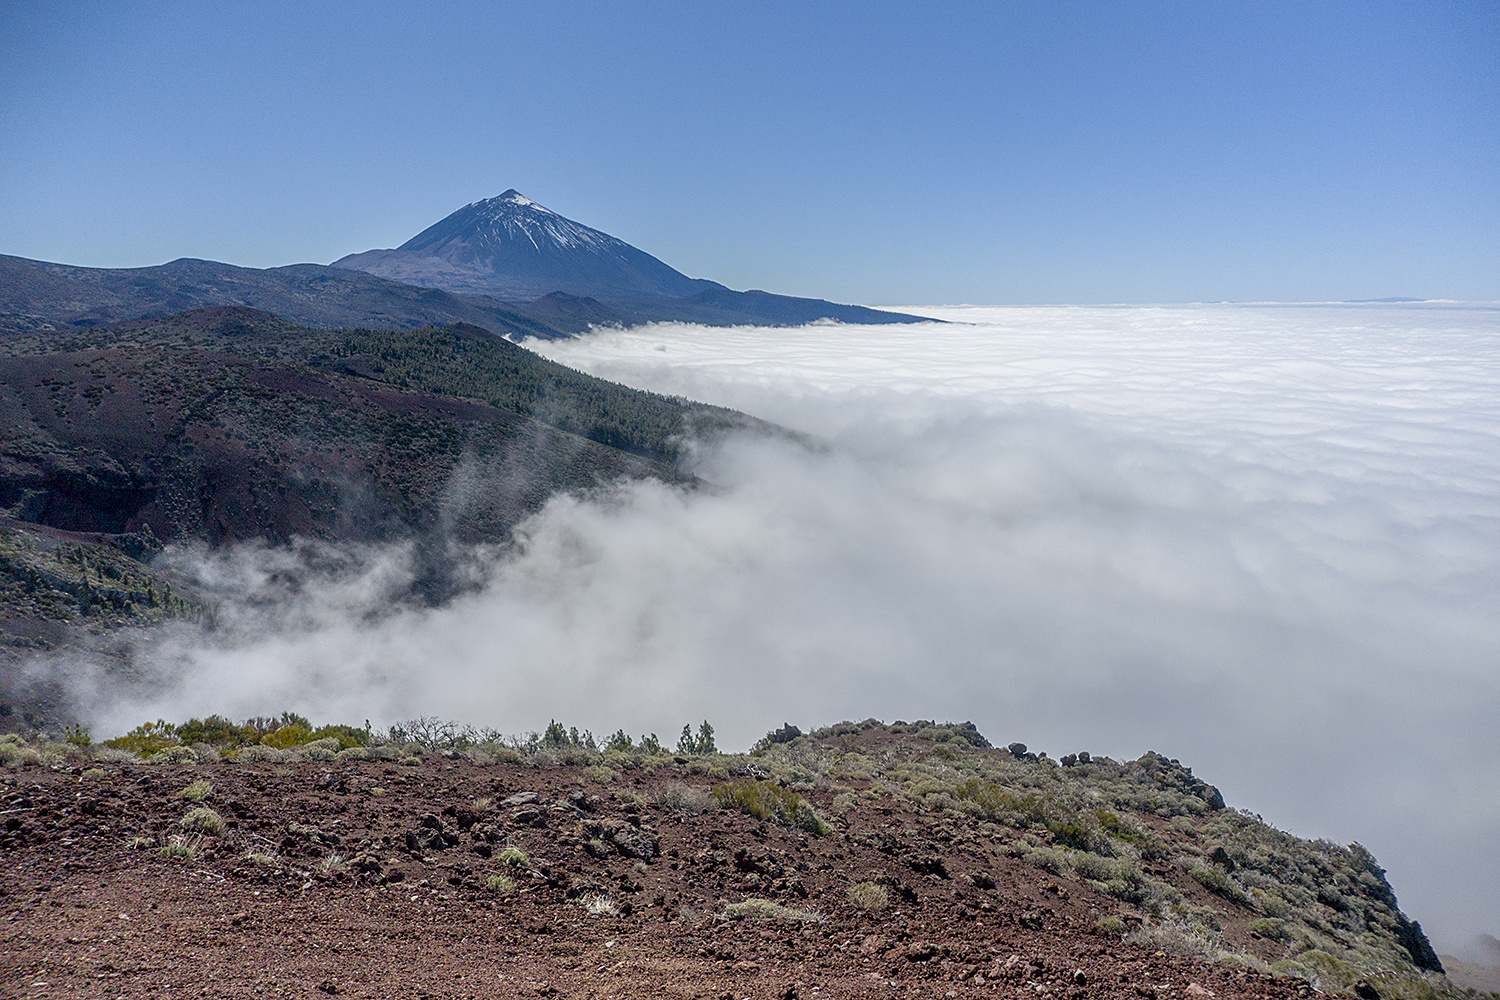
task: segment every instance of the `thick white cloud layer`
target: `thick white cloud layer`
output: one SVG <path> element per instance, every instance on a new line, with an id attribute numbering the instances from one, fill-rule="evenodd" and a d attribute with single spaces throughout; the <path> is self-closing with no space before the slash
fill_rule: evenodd
<path id="1" fill-rule="evenodd" d="M 382 720 L 431 713 L 519 731 L 556 719 L 602 731 L 675 733 L 686 720 L 712 719 L 724 744 L 744 746 L 783 720 L 806 725 L 862 716 L 973 719 L 992 740 L 1131 758 L 1150 748 L 1183 759 L 1240 805 L 1298 834 L 1365 843 L 1383 860 L 1406 909 L 1449 942 L 1500 926 L 1500 562 L 1500 309 L 1441 305 L 929 309 L 949 324 L 725 330 L 668 325 L 533 346 L 559 361 L 633 385 L 737 407 L 823 439 L 821 450 L 776 440 L 734 440 L 701 456 L 701 474 L 720 488 L 688 495 L 648 482 L 587 499 L 559 498 L 528 525 L 523 552 L 484 558 L 490 583 L 445 609 L 366 616 L 404 575 L 401 550 L 357 552 L 342 572 L 306 574 L 295 599 L 242 602 L 230 640 L 208 645 L 192 633 L 143 655 L 165 678 L 158 691 L 100 712 L 103 725 L 213 711 L 248 714 L 296 707 L 315 717 Z M 272 564 L 301 558 L 249 549 L 204 564 L 224 593 L 265 594 Z"/>

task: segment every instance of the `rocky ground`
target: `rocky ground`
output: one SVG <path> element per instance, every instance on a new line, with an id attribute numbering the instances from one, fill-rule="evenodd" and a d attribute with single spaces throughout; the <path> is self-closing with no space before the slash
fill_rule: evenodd
<path id="1" fill-rule="evenodd" d="M 863 796 L 822 835 L 716 807 L 711 791 L 723 781 L 683 764 L 625 769 L 488 762 L 430 753 L 400 761 L 205 762 L 155 765 L 79 761 L 11 769 L 0 787 L 1 994 L 18 997 L 207 996 L 495 997 L 504 996 L 767 998 L 918 997 L 1306 997 L 1307 981 L 1174 955 L 1123 939 L 1107 915 L 1129 928 L 1143 919 L 1130 905 L 997 850 L 979 823 L 964 824 L 899 796 Z M 811 791 L 807 799 L 829 816 L 832 796 Z M 1274 942 L 1246 942 L 1274 958 Z"/>

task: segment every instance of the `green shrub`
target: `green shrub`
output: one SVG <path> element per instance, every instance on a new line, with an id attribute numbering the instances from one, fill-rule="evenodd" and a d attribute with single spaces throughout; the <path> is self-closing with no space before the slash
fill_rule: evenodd
<path id="1" fill-rule="evenodd" d="M 145 723 L 125 735 L 105 741 L 103 746 L 131 752 L 145 758 L 149 758 L 167 748 L 180 745 L 182 741 L 176 734 L 176 726 L 163 720 L 158 720 L 153 723 Z"/>
<path id="2" fill-rule="evenodd" d="M 191 719 L 176 728 L 176 733 L 184 743 L 203 743 L 223 748 L 256 742 L 261 734 L 257 729 L 248 725 L 241 726 L 220 715 L 212 715 L 204 719 Z"/>
<path id="3" fill-rule="evenodd" d="M 191 810 L 181 818 L 180 824 L 183 828 L 208 835 L 218 835 L 224 831 L 226 824 L 222 817 L 212 809 L 200 806 Z"/>
<path id="4" fill-rule="evenodd" d="M 656 791 L 652 796 L 652 801 L 661 808 L 687 815 L 696 815 L 707 811 L 715 806 L 716 802 L 715 796 L 703 790 L 678 782 L 673 782 Z"/>
<path id="5" fill-rule="evenodd" d="M 246 763 L 267 762 L 278 763 L 288 759 L 290 752 L 259 744 L 252 744 L 239 749 L 234 756 L 235 760 Z"/>
<path id="6" fill-rule="evenodd" d="M 1254 921 L 1248 926 L 1250 931 L 1268 939 L 1281 941 L 1288 940 L 1292 935 L 1283 919 L 1275 918 L 1262 918 Z"/>
<path id="7" fill-rule="evenodd" d="M 1138 875 L 1133 865 L 1119 859 L 1103 857 L 1092 853 L 1081 852 L 1070 857 L 1071 868 L 1082 878 L 1099 882 L 1105 882 L 1132 874 Z"/>
<path id="8" fill-rule="evenodd" d="M 1050 811 L 1044 799 L 1035 793 L 1027 793 L 1019 797 L 991 781 L 979 778 L 972 778 L 954 787 L 954 794 L 961 800 L 970 803 L 982 817 L 993 820 L 1002 820 L 1009 816 L 1019 815 L 1029 823 L 1038 823 L 1045 820 Z"/>
<path id="9" fill-rule="evenodd" d="M 177 793 L 178 797 L 187 799 L 194 802 L 202 802 L 213 793 L 213 786 L 209 781 L 199 779 L 192 782 L 186 786 Z"/>
<path id="10" fill-rule="evenodd" d="M 43 763 L 43 756 L 38 750 L 32 747 L 7 743 L 0 746 L 0 764 L 22 767 L 29 766 L 37 766 Z"/>
<path id="11" fill-rule="evenodd" d="M 828 825 L 800 795 L 768 781 L 742 779 L 721 784 L 714 789 L 714 797 L 721 808 L 736 810 L 764 821 L 771 821 L 821 836 L 830 832 Z"/>
<path id="12" fill-rule="evenodd" d="M 1040 847 L 1031 850 L 1025 855 L 1025 859 L 1028 863 L 1057 875 L 1067 875 L 1071 870 L 1071 855 L 1065 850 L 1050 848 Z"/>
<path id="13" fill-rule="evenodd" d="M 514 868 L 530 868 L 531 860 L 527 853 L 519 847 L 507 846 L 498 853 L 497 860 L 502 864 Z"/>
<path id="14" fill-rule="evenodd" d="M 517 887 L 515 880 L 508 875 L 498 874 L 489 877 L 486 881 L 487 888 L 492 892 L 498 895 L 506 895 L 515 891 Z"/>
<path id="15" fill-rule="evenodd" d="M 1256 908 L 1273 918 L 1282 918 L 1290 916 L 1294 913 L 1295 909 L 1284 897 L 1274 890 L 1265 890 L 1257 887 L 1251 890 L 1251 896 Z"/>
<path id="16" fill-rule="evenodd" d="M 1101 918 L 1095 925 L 1096 929 L 1102 933 L 1112 937 L 1119 938 L 1123 937 L 1126 932 L 1126 926 L 1123 920 L 1116 916 L 1111 915 Z"/>
<path id="17" fill-rule="evenodd" d="M 1047 824 L 1047 828 L 1058 844 L 1078 850 L 1086 850 L 1090 844 L 1089 828 L 1074 818 L 1064 818 L 1055 820 Z"/>
<path id="18" fill-rule="evenodd" d="M 1094 814 L 1101 828 L 1111 837 L 1134 846 L 1140 850 L 1143 857 L 1149 860 L 1165 859 L 1167 853 L 1159 838 L 1133 821 L 1124 820 L 1117 814 L 1109 810 L 1099 809 Z"/>
<path id="19" fill-rule="evenodd" d="M 145 763 L 157 765 L 197 764 L 198 756 L 189 746 L 173 745 L 165 747 L 147 758 Z"/>
<path id="20" fill-rule="evenodd" d="M 261 737 L 260 741 L 262 745 L 277 749 L 287 749 L 309 743 L 314 739 L 313 732 L 310 727 L 298 724 L 283 726 Z"/>
<path id="21" fill-rule="evenodd" d="M 1247 908 L 1253 908 L 1252 900 L 1240 885 L 1221 869 L 1197 863 L 1187 865 L 1187 872 L 1196 881 L 1215 894 Z"/>
<path id="22" fill-rule="evenodd" d="M 368 747 L 372 735 L 369 729 L 363 729 L 346 725 L 323 725 L 312 732 L 312 741 L 328 739 L 337 739 L 340 746 L 334 749 L 346 749 Z"/>
<path id="23" fill-rule="evenodd" d="M 199 838 L 191 838 L 181 835 L 171 835 L 157 850 L 158 856 L 170 860 L 191 860 L 197 857 L 199 850 Z"/>
<path id="24" fill-rule="evenodd" d="M 292 752 L 296 753 L 300 758 L 311 761 L 330 761 L 338 759 L 338 755 L 345 750 L 336 737 L 327 737 L 310 741 L 293 747 Z M 363 749 L 361 748 L 346 748 L 350 749 Z"/>

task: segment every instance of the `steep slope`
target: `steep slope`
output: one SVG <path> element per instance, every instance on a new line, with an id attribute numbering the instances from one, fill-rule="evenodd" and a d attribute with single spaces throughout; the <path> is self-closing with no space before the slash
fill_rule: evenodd
<path id="1" fill-rule="evenodd" d="M 208 306 L 243 306 L 263 310 L 305 325 L 320 327 L 362 326 L 400 329 L 465 322 L 502 336 L 555 338 L 560 333 L 544 322 L 498 303 L 466 300 L 435 288 L 404 285 L 362 272 L 305 263 L 270 269 L 245 268 L 210 261 L 183 259 L 155 267 L 117 269 L 85 268 L 0 255 L 0 334 L 101 325 L 143 318 L 159 317 Z"/>
<path id="2" fill-rule="evenodd" d="M 529 300 L 556 291 L 579 295 L 681 297 L 721 285 L 705 280 L 691 279 L 652 256 L 612 236 L 558 215 L 513 190 L 463 207 L 398 247 L 349 255 L 334 262 L 333 267 L 357 269 L 401 282 L 514 300 Z"/>
<path id="3" fill-rule="evenodd" d="M 622 475 L 691 482 L 674 464 L 679 440 L 691 430 L 709 432 L 756 423 L 730 411 L 643 393 L 574 372 L 474 327 L 456 326 L 413 331 L 315 330 L 246 309 L 221 308 L 99 330 L 18 336 L 0 345 L 0 514 L 69 531 L 120 533 L 147 526 L 162 539 L 199 539 L 215 544 L 252 538 L 389 538 L 440 530 L 467 540 L 499 538 L 558 490 L 587 488 Z M 455 493 L 452 485 L 461 465 L 471 488 Z"/>

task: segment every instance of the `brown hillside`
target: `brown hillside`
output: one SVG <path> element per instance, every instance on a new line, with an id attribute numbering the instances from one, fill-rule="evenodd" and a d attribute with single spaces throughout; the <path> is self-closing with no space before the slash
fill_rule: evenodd
<path id="1" fill-rule="evenodd" d="M 117 533 L 149 526 L 161 539 L 202 538 L 213 544 L 255 538 L 277 541 L 296 535 L 331 538 L 394 538 L 430 530 L 445 512 L 453 513 L 446 526 L 463 538 L 494 537 L 561 489 L 587 487 L 620 475 L 653 475 L 670 482 L 685 479 L 669 466 L 588 441 L 529 418 L 482 404 L 388 387 L 352 376 L 213 351 L 139 347 L 0 358 L 0 501 L 16 518 L 70 530 Z M 483 494 L 465 498 L 465 509 L 443 508 L 443 489 L 464 461 L 485 479 Z"/>
<path id="2" fill-rule="evenodd" d="M 122 743 L 152 754 L 149 764 L 118 748 L 8 744 L 0 904 L 6 911 L 3 981 L 13 996 L 173 996 L 1024 997 L 1290 997 L 1357 989 L 1362 996 L 1459 996 L 1441 976 L 1419 973 L 1383 928 L 1398 920 L 1389 888 L 1357 851 L 1299 841 L 1208 802 L 1212 789 L 1166 758 L 1058 762 L 986 746 L 971 727 L 866 723 L 832 728 L 741 755 L 648 752 L 617 737 L 604 752 L 561 731 L 504 745 L 450 728 L 412 727 L 349 750 L 335 737 L 278 748 L 315 735 L 293 724 L 244 747 L 182 746 L 170 727 L 149 727 Z M 1035 796 L 977 804 L 971 776 Z M 1134 867 L 1136 891 L 1123 891 L 1092 858 Z M 1298 869 L 1325 870 L 1316 894 L 1297 895 Z M 1102 808 L 1085 815 L 1067 804 L 1090 790 Z M 1260 864 L 1256 846 L 1274 845 L 1275 867 Z M 213 737 L 213 720 L 175 731 Z M 342 730 L 344 744 L 368 738 L 359 730 Z"/>

